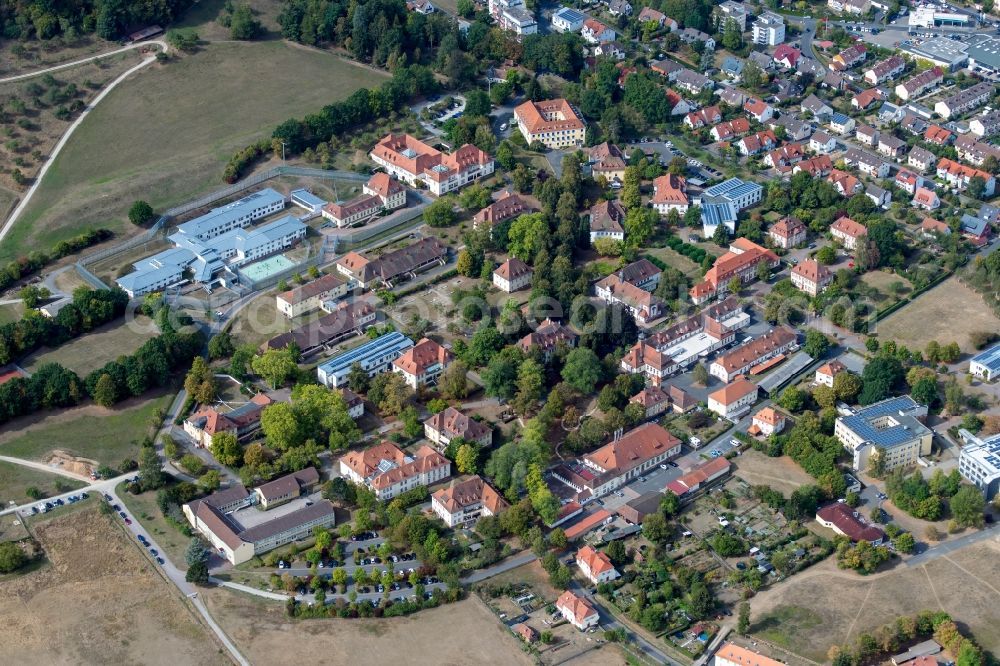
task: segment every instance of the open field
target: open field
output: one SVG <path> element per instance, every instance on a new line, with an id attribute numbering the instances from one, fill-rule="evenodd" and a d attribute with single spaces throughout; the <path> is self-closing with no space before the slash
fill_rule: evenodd
<path id="1" fill-rule="evenodd" d="M 34 532 L 47 553 L 49 563 L 29 573 L 0 581 L 0 634 L 6 663 L 83 664 L 137 663 L 167 666 L 229 664 L 229 659 L 219 652 L 210 634 L 199 625 L 169 583 L 165 582 L 135 544 L 129 542 L 118 526 L 99 514 L 95 504 L 84 510 L 34 523 Z"/>
<path id="2" fill-rule="evenodd" d="M 69 115 L 70 104 L 79 103 L 81 109 L 98 95 L 100 90 L 127 70 L 140 62 L 145 56 L 139 48 L 62 70 L 22 81 L 0 84 L 0 97 L 10 110 L 21 104 L 23 110 L 10 112 L 6 122 L 0 122 L 0 129 L 4 132 L 5 140 L 0 153 L 0 164 L 3 168 L 0 184 L 16 191 L 20 188 L 8 173 L 16 166 L 29 179 L 34 178 L 52 149 L 79 112 Z M 56 113 L 66 113 L 62 118 Z"/>
<path id="3" fill-rule="evenodd" d="M 173 397 L 172 393 L 150 393 L 146 398 L 127 400 L 114 409 L 106 409 L 92 404 L 62 411 L 44 413 L 16 420 L 0 428 L 0 454 L 31 460 L 44 460 L 53 449 L 65 450 L 74 455 L 96 460 L 114 467 L 126 458 L 138 458 L 140 441 L 152 431 L 151 423 L 156 410 L 167 408 Z"/>
<path id="4" fill-rule="evenodd" d="M 46 496 L 54 495 L 71 490 L 83 487 L 83 483 L 69 478 L 6 462 L 0 462 L 0 504 L 7 505 L 9 501 L 14 501 L 19 504 L 24 504 L 31 501 L 25 492 L 28 487 L 34 487 L 38 489 Z"/>
<path id="5" fill-rule="evenodd" d="M 153 64 L 116 88 L 80 126 L 46 176 L 29 207 L 0 248 L 0 262 L 39 244 L 47 247 L 88 227 L 102 225 L 120 234 L 132 230 L 124 215 L 133 201 L 142 197 L 161 210 L 222 186 L 222 170 L 233 151 L 269 133 L 274 126 L 292 116 L 299 117 L 350 94 L 360 87 L 376 87 L 386 75 L 325 53 L 276 41 L 245 43 L 217 43 L 165 65 Z"/>
<path id="6" fill-rule="evenodd" d="M 984 541 L 912 569 L 901 566 L 865 577 L 838 569 L 832 557 L 751 599 L 752 618 L 751 633 L 802 656 L 817 661 L 825 661 L 828 647 L 852 641 L 862 632 L 871 631 L 903 614 L 912 614 L 924 609 L 943 609 L 967 627 L 985 649 L 995 652 L 1000 648 L 1000 589 L 996 584 L 996 563 L 1000 553 L 1000 543 Z"/>
<path id="7" fill-rule="evenodd" d="M 134 352 L 147 340 L 158 335 L 155 324 L 148 318 L 142 317 L 131 321 L 115 321 L 51 350 L 44 348 L 24 359 L 21 365 L 30 372 L 45 363 L 55 362 L 76 372 L 79 376 L 83 377 L 122 355 L 128 355 Z"/>
<path id="8" fill-rule="evenodd" d="M 0 325 L 14 322 L 22 318 L 25 309 L 22 303 L 12 303 L 10 304 L 0 305 Z"/>
<path id="9" fill-rule="evenodd" d="M 149 534 L 161 547 L 171 561 L 183 566 L 185 552 L 190 542 L 190 538 L 186 536 L 166 521 L 156 502 L 156 493 L 152 491 L 135 495 L 127 491 L 123 484 L 117 488 L 117 494 L 133 518 L 138 520 Z"/>
<path id="10" fill-rule="evenodd" d="M 343 665 L 394 664 L 446 666 L 462 664 L 491 664 L 495 666 L 518 666 L 533 663 L 517 644 L 517 639 L 502 628 L 497 620 L 478 600 L 471 598 L 406 617 L 350 620 L 332 619 L 288 620 L 283 604 L 262 600 L 220 589 L 203 591 L 202 596 L 212 614 L 249 660 L 257 665 L 282 663 Z"/>
<path id="11" fill-rule="evenodd" d="M 668 247 L 662 248 L 651 248 L 646 250 L 646 254 L 650 255 L 664 262 L 669 266 L 678 270 L 690 277 L 700 277 L 700 266 L 693 261 Z"/>
<path id="12" fill-rule="evenodd" d="M 969 333 L 976 331 L 996 331 L 1000 326 L 1000 322 L 984 304 L 982 297 L 955 277 L 951 277 L 939 285 L 917 297 L 914 301 L 904 306 L 882 321 L 878 322 L 878 332 L 881 337 L 894 340 L 913 349 L 922 350 L 931 339 L 943 344 L 955 341 L 965 353 L 975 350 L 969 340 Z"/>
<path id="13" fill-rule="evenodd" d="M 767 485 L 781 492 L 787 497 L 796 489 L 803 485 L 815 482 L 803 469 L 787 456 L 772 458 L 752 449 L 745 452 L 739 457 L 734 460 L 736 469 L 734 474 L 752 485 Z"/>
<path id="14" fill-rule="evenodd" d="M 64 63 L 92 56 L 98 53 L 110 51 L 120 47 L 119 43 L 103 40 L 91 34 L 81 36 L 71 44 L 67 44 L 60 39 L 38 40 L 6 40 L 0 47 L 0 78 L 33 72 Z"/>

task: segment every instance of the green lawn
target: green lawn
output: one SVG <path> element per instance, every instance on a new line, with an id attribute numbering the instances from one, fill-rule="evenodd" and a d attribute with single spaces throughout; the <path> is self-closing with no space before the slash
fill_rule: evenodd
<path id="1" fill-rule="evenodd" d="M 760 618 L 753 623 L 750 628 L 751 633 L 779 646 L 798 653 L 798 648 L 802 648 L 802 641 L 822 624 L 822 618 L 816 613 L 810 609 L 801 606 L 778 606 L 774 611 Z"/>
<path id="2" fill-rule="evenodd" d="M 172 525 L 166 521 L 156 502 L 156 492 L 148 492 L 137 495 L 132 494 L 125 489 L 125 483 L 117 487 L 117 494 L 124 504 L 130 514 L 141 523 L 146 530 L 164 550 L 171 561 L 182 567 L 185 560 L 184 555 L 190 539 Z"/>
<path id="3" fill-rule="evenodd" d="M 360 87 L 376 87 L 387 76 L 327 53 L 275 41 L 245 43 L 214 43 L 165 65 L 153 64 L 123 83 L 105 98 L 73 135 L 43 181 L 30 206 L 0 247 L 0 262 L 6 262 L 18 254 L 37 247 L 47 248 L 87 227 L 105 226 L 123 234 L 133 232 L 124 215 L 134 199 L 145 199 L 161 210 L 222 186 L 222 169 L 235 150 L 268 134 L 274 126 L 290 117 L 300 117 L 351 94 Z"/>
<path id="4" fill-rule="evenodd" d="M 25 491 L 30 487 L 36 487 L 47 497 L 83 487 L 85 484 L 76 480 L 14 464 L 0 461 L 0 504 L 6 505 L 12 500 L 21 505 L 30 501 Z"/>
<path id="5" fill-rule="evenodd" d="M 39 460 L 54 449 L 66 450 L 74 455 L 94 460 L 114 467 L 127 458 L 138 459 L 141 440 L 152 432 L 151 424 L 154 414 L 159 408 L 166 409 L 174 395 L 161 393 L 124 409 L 117 409 L 106 415 L 84 414 L 70 419 L 59 413 L 38 424 L 23 428 L 23 435 L 7 439 L 0 444 L 0 454 L 31 460 Z"/>

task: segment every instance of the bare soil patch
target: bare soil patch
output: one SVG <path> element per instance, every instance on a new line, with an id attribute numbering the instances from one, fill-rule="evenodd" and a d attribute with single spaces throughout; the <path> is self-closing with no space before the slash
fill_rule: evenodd
<path id="1" fill-rule="evenodd" d="M 153 570 L 153 566 L 110 520 L 100 515 L 95 507 L 35 524 L 35 534 L 47 553 L 49 564 L 32 572 L 0 582 L 0 641 L 4 646 L 5 663 L 44 664 L 87 664 L 138 663 L 168 666 L 230 664 L 179 597 L 177 592 Z"/>
<path id="2" fill-rule="evenodd" d="M 522 666 L 532 662 L 517 644 L 517 639 L 502 628 L 491 613 L 477 600 L 472 598 L 400 618 L 350 620 L 324 619 L 292 621 L 286 616 L 283 604 L 268 602 L 222 590 L 208 590 L 202 595 L 212 614 L 252 663 L 263 664 L 279 663 L 349 665 L 353 666 L 395 664 L 446 666 L 472 664 L 491 664 L 495 666 Z"/>
<path id="3" fill-rule="evenodd" d="M 892 339 L 913 349 L 923 350 L 928 342 L 935 340 L 942 344 L 956 342 L 965 354 L 975 351 L 969 340 L 969 333 L 976 331 L 994 331 L 1000 328 L 1000 320 L 985 306 L 981 296 L 953 276 L 936 287 L 924 293 L 878 323 L 878 334 L 884 339 Z"/>
<path id="4" fill-rule="evenodd" d="M 786 497 L 799 487 L 813 482 L 812 478 L 788 456 L 772 458 L 752 449 L 745 452 L 734 461 L 736 469 L 735 475 L 743 479 L 751 485 L 767 485 L 783 493 Z"/>

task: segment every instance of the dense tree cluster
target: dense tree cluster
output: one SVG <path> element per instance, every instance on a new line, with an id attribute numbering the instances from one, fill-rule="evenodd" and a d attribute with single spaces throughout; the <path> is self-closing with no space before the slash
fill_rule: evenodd
<path id="1" fill-rule="evenodd" d="M 3 38 L 25 40 L 34 38 L 45 39 L 61 36 L 70 40 L 83 33 L 95 33 L 103 39 L 113 39 L 121 36 L 126 29 L 137 25 L 168 24 L 180 18 L 191 5 L 191 0 L 158 0 L 154 2 L 127 2 L 123 0 L 70 0 L 63 2 L 47 2 L 43 0 L 33 0 L 0 4 L 0 24 Z"/>

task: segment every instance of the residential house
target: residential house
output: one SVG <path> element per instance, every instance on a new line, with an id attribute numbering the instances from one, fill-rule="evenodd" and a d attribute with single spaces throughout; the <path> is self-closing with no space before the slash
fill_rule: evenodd
<path id="1" fill-rule="evenodd" d="M 995 82 L 985 81 L 955 93 L 936 103 L 934 109 L 937 114 L 947 120 L 972 110 L 987 103 L 995 91 Z"/>
<path id="2" fill-rule="evenodd" d="M 905 112 L 902 117 L 902 120 L 898 120 L 900 129 L 914 136 L 923 136 L 930 126 L 924 119 L 913 113 Z M 896 122 L 896 118 L 891 118 L 887 120 L 883 119 L 882 115 L 885 105 L 883 105 L 883 111 L 880 110 L 879 119 L 885 122 Z"/>
<path id="3" fill-rule="evenodd" d="M 988 113 L 981 114 L 969 121 L 969 128 L 972 134 L 978 137 L 989 137 L 1000 132 L 1000 110 L 995 110 Z"/>
<path id="4" fill-rule="evenodd" d="M 790 249 L 801 245 L 805 243 L 807 239 L 807 229 L 804 223 L 798 218 L 791 216 L 785 216 L 770 226 L 768 230 L 768 235 L 774 246 L 784 249 Z"/>
<path id="5" fill-rule="evenodd" d="M 365 400 L 346 387 L 338 389 L 346 405 L 348 414 L 352 419 L 357 420 L 363 416 L 365 411 Z"/>
<path id="6" fill-rule="evenodd" d="M 831 59 L 829 66 L 831 70 L 840 71 L 850 69 L 865 61 L 867 54 L 867 50 L 865 46 L 861 41 L 843 50 Z"/>
<path id="7" fill-rule="evenodd" d="M 538 141 L 550 149 L 582 147 L 585 137 L 585 124 L 578 114 L 565 99 L 554 99 L 540 102 L 526 101 L 514 109 L 514 116 L 520 132 L 528 144 Z"/>
<path id="8" fill-rule="evenodd" d="M 749 412 L 753 404 L 757 401 L 758 393 L 758 386 L 741 375 L 725 386 L 715 391 L 708 396 L 707 406 L 709 410 L 724 418 L 734 420 Z"/>
<path id="9" fill-rule="evenodd" d="M 890 167 L 889 163 L 883 159 L 865 151 L 854 148 L 849 148 L 844 155 L 843 159 L 847 165 L 855 167 L 864 174 L 875 178 L 882 179 L 888 176 Z"/>
<path id="10" fill-rule="evenodd" d="M 586 42 L 593 44 L 597 44 L 614 41 L 616 37 L 615 31 L 606 25 L 592 18 L 589 18 L 584 21 L 581 31 L 581 35 Z"/>
<path id="11" fill-rule="evenodd" d="M 684 119 L 684 124 L 693 129 L 698 129 L 705 126 L 718 124 L 722 119 L 722 113 L 718 106 L 713 105 L 687 114 Z"/>
<path id="12" fill-rule="evenodd" d="M 991 382 L 997 379 L 1000 374 L 1000 343 L 989 347 L 972 358 L 970 361 L 969 373 L 985 381 Z"/>
<path id="13" fill-rule="evenodd" d="M 443 411 L 433 415 L 424 422 L 424 432 L 426 438 L 443 449 L 447 447 L 453 439 L 459 438 L 466 442 L 475 444 L 482 448 L 486 448 L 490 446 L 492 438 L 492 429 L 486 425 L 449 406 Z"/>
<path id="14" fill-rule="evenodd" d="M 651 21 L 656 23 L 658 27 L 664 27 L 668 21 L 668 17 L 660 11 L 650 7 L 643 7 L 638 15 L 638 22 L 643 25 Z"/>
<path id="15" fill-rule="evenodd" d="M 750 122 L 745 118 L 737 118 L 733 120 L 720 123 L 711 129 L 710 134 L 715 141 L 727 141 L 745 134 L 750 131 Z"/>
<path id="16" fill-rule="evenodd" d="M 860 180 L 851 174 L 841 170 L 833 168 L 827 178 L 827 179 L 835 188 L 841 196 L 850 197 L 863 191 L 865 186 Z"/>
<path id="17" fill-rule="evenodd" d="M 701 74 L 685 68 L 675 73 L 673 80 L 676 86 L 693 95 L 698 95 L 704 90 L 711 90 L 714 86 L 714 82 L 709 78 Z"/>
<path id="18" fill-rule="evenodd" d="M 946 236 L 951 234 L 951 228 L 944 222 L 931 218 L 925 218 L 921 224 L 921 235 L 926 238 L 935 239 L 939 236 Z"/>
<path id="19" fill-rule="evenodd" d="M 583 13 L 576 9 L 568 7 L 561 7 L 553 13 L 551 21 L 554 30 L 561 33 L 572 32 L 577 32 L 582 29 L 584 22 L 588 17 Z"/>
<path id="20" fill-rule="evenodd" d="M 801 171 L 805 171 L 815 178 L 827 176 L 833 170 L 833 164 L 831 158 L 827 155 L 820 155 L 813 158 L 804 160 L 795 165 L 792 170 L 793 174 Z"/>
<path id="21" fill-rule="evenodd" d="M 738 89 L 728 86 L 721 86 L 715 90 L 721 102 L 735 108 L 741 108 L 747 99 L 749 99 L 749 95 Z"/>
<path id="22" fill-rule="evenodd" d="M 859 16 L 866 14 L 869 10 L 872 3 L 868 0 L 827 0 L 827 6 L 834 12 L 854 15 Z"/>
<path id="23" fill-rule="evenodd" d="M 427 338 L 423 338 L 400 356 L 393 361 L 393 370 L 402 375 L 408 386 L 416 390 L 420 386 L 436 384 L 439 376 L 453 359 L 452 353 L 446 348 L 434 341 Z"/>
<path id="24" fill-rule="evenodd" d="M 629 402 L 640 405 L 643 408 L 646 419 L 652 419 L 658 417 L 669 409 L 671 404 L 670 395 L 658 385 L 654 385 L 645 387 L 638 393 L 630 398 Z"/>
<path id="25" fill-rule="evenodd" d="M 665 490 L 670 492 L 682 498 L 705 488 L 710 483 L 728 474 L 731 470 L 731 463 L 724 457 L 719 457 L 696 464 L 686 473 L 667 484 Z"/>
<path id="26" fill-rule="evenodd" d="M 774 108 L 770 105 L 758 99 L 750 99 L 745 102 L 743 108 L 747 115 L 758 122 L 763 123 L 771 119 L 774 115 Z"/>
<path id="27" fill-rule="evenodd" d="M 904 154 L 907 146 L 905 142 L 888 133 L 884 133 L 880 135 L 877 149 L 878 153 L 890 158 L 899 158 Z"/>
<path id="28" fill-rule="evenodd" d="M 841 113 L 835 112 L 831 116 L 828 124 L 832 131 L 843 136 L 854 132 L 855 120 Z"/>
<path id="29" fill-rule="evenodd" d="M 944 72 L 942 68 L 938 67 L 934 67 L 926 70 L 897 85 L 895 89 L 896 95 L 903 100 L 908 100 L 917 97 L 939 85 L 944 81 Z"/>
<path id="30" fill-rule="evenodd" d="M 967 188 L 972 178 L 980 178 L 984 183 L 984 193 L 985 197 L 991 197 L 995 190 L 995 176 L 985 171 L 964 165 L 947 158 L 943 158 L 937 162 L 936 171 L 937 177 L 946 181 L 952 187 L 961 191 Z"/>
<path id="31" fill-rule="evenodd" d="M 670 210 L 676 210 L 682 217 L 686 212 L 690 203 L 686 192 L 686 181 L 684 177 L 667 174 L 656 178 L 653 182 L 654 191 L 651 201 L 653 208 L 662 215 L 668 214 Z"/>
<path id="32" fill-rule="evenodd" d="M 937 210 L 941 206 L 941 202 L 938 196 L 934 191 L 923 187 L 918 187 L 915 192 L 912 201 L 913 206 L 929 211 Z"/>
<path id="33" fill-rule="evenodd" d="M 752 23 L 752 40 L 754 44 L 766 46 L 773 46 L 781 44 L 785 39 L 785 27 L 783 17 L 775 13 L 769 12 L 764 12 Z"/>
<path id="34" fill-rule="evenodd" d="M 795 69 L 798 60 L 801 56 L 801 51 L 787 44 L 781 44 L 774 50 L 773 58 L 774 62 L 779 66 L 787 70 Z"/>
<path id="35" fill-rule="evenodd" d="M 834 222 L 830 227 L 830 231 L 833 238 L 841 243 L 846 250 L 851 251 L 855 249 L 859 238 L 867 235 L 867 228 L 863 225 L 847 217 L 841 217 Z"/>
<path id="36" fill-rule="evenodd" d="M 817 118 L 825 118 L 833 113 L 833 108 L 814 94 L 811 94 L 800 103 L 800 108 L 803 113 L 810 113 Z"/>
<path id="37" fill-rule="evenodd" d="M 793 267 L 791 271 L 791 280 L 794 286 L 810 296 L 814 297 L 823 291 L 833 280 L 832 272 L 825 266 L 812 259 L 806 259 Z"/>
<path id="38" fill-rule="evenodd" d="M 911 150 L 907 158 L 907 164 L 917 169 L 921 172 L 925 172 L 931 169 L 936 165 L 937 157 L 929 151 L 919 146 L 915 146 Z"/>
<path id="39" fill-rule="evenodd" d="M 517 344 L 523 352 L 529 353 L 533 347 L 537 346 L 542 352 L 544 359 L 548 360 L 555 351 L 558 345 L 562 344 L 571 348 L 576 346 L 579 337 L 569 329 L 550 319 L 545 319 L 535 331 L 524 336 Z"/>
<path id="40" fill-rule="evenodd" d="M 662 271 L 648 260 L 644 258 L 642 258 L 627 265 L 617 271 L 621 279 L 647 291 L 654 291 L 659 283 Z"/>
<path id="41" fill-rule="evenodd" d="M 703 44 L 706 50 L 711 51 L 715 51 L 715 41 L 711 36 L 704 32 L 690 27 L 686 27 L 677 33 L 682 42 L 691 45 L 699 42 Z"/>
<path id="42" fill-rule="evenodd" d="M 670 116 L 683 116 L 690 112 L 692 108 L 692 104 L 690 104 L 681 97 L 680 94 L 669 88 L 665 90 L 665 96 L 666 96 L 671 109 Z"/>
<path id="43" fill-rule="evenodd" d="M 767 72 L 773 71 L 774 67 L 774 62 L 770 55 L 765 52 L 757 51 L 751 51 L 747 59 L 760 67 L 762 71 Z"/>
<path id="44" fill-rule="evenodd" d="M 802 145 L 798 143 L 788 143 L 768 152 L 763 161 L 769 166 L 781 170 L 787 170 L 794 165 L 804 159 L 805 155 Z"/>
<path id="45" fill-rule="evenodd" d="M 1000 148 L 988 143 L 976 140 L 974 136 L 968 135 L 964 135 L 957 138 L 954 143 L 959 159 L 966 161 L 976 166 L 982 166 L 986 159 L 991 156 L 1000 160 Z"/>
<path id="46" fill-rule="evenodd" d="M 634 10 L 631 4 L 626 0 L 607 0 L 608 13 L 614 17 L 625 16 L 631 16 Z"/>
<path id="47" fill-rule="evenodd" d="M 894 181 L 897 186 L 911 196 L 914 195 L 918 188 L 922 188 L 924 183 L 924 178 L 920 175 L 904 169 L 900 169 L 897 173 Z"/>
<path id="48" fill-rule="evenodd" d="M 449 486 L 435 491 L 431 497 L 431 509 L 450 527 L 472 527 L 481 517 L 498 515 L 509 507 L 509 503 L 493 488 L 478 475 L 474 475 L 464 481 L 454 482 Z"/>
<path id="49" fill-rule="evenodd" d="M 537 22 L 532 12 L 527 9 L 523 0 L 489 0 L 488 6 L 489 12 L 501 30 L 513 33 L 519 42 L 526 35 L 537 34 L 538 30 Z"/>
<path id="50" fill-rule="evenodd" d="M 493 273 L 493 284 L 503 292 L 512 293 L 530 287 L 533 279 L 533 269 L 521 260 L 515 257 L 511 257 L 502 263 Z"/>
<path id="51" fill-rule="evenodd" d="M 978 247 L 985 245 L 991 232 L 990 222 L 982 217 L 974 216 L 963 214 L 960 220 L 960 231 L 965 238 Z"/>
<path id="52" fill-rule="evenodd" d="M 608 42 L 603 42 L 596 46 L 594 50 L 595 56 L 602 56 L 611 58 L 619 61 L 624 60 L 626 54 L 624 49 L 621 44 L 615 41 L 610 41 Z"/>
<path id="53" fill-rule="evenodd" d="M 770 435 L 778 433 L 782 431 L 786 424 L 785 416 L 771 407 L 765 407 L 753 415 L 751 426 L 747 433 L 756 436 L 769 437 Z"/>
<path id="54" fill-rule="evenodd" d="M 872 88 L 863 90 L 852 98 L 851 104 L 853 108 L 864 111 L 872 108 L 875 104 L 884 99 L 882 91 L 878 88 Z"/>
<path id="55" fill-rule="evenodd" d="M 714 8 L 719 22 L 720 28 L 724 28 L 729 21 L 734 21 L 741 33 L 746 31 L 747 27 L 748 12 L 746 8 L 743 4 L 730 0 L 726 0 Z"/>
<path id="56" fill-rule="evenodd" d="M 451 476 L 451 462 L 428 445 L 421 446 L 413 456 L 406 454 L 390 441 L 385 441 L 361 451 L 350 451 L 339 459 L 339 468 L 341 476 L 359 485 L 363 485 L 374 491 L 377 499 L 381 501 L 388 500 L 416 487 L 433 485 Z"/>
<path id="57" fill-rule="evenodd" d="M 847 370 L 846 366 L 840 361 L 836 359 L 824 364 L 817 369 L 814 376 L 814 382 L 818 385 L 827 386 L 825 387 L 833 388 L 835 376 Z"/>
<path id="58" fill-rule="evenodd" d="M 735 145 L 743 156 L 752 156 L 771 149 L 777 144 L 777 140 L 772 130 L 761 131 L 744 137 L 735 143 Z"/>
<path id="59" fill-rule="evenodd" d="M 782 355 L 787 351 L 797 348 L 797 336 L 794 330 L 780 326 L 753 340 L 717 357 L 709 366 L 709 374 L 718 378 L 725 382 L 730 382 L 738 376 L 750 372 L 753 367 Z"/>
<path id="60" fill-rule="evenodd" d="M 226 412 L 220 412 L 214 407 L 203 407 L 184 420 L 183 427 L 185 433 L 194 440 L 197 447 L 204 448 L 210 447 L 215 434 L 224 433 L 235 435 L 239 441 L 246 440 L 258 432 L 260 428 L 260 420 L 263 409 L 274 401 L 263 393 L 257 393 L 248 401 Z"/>
<path id="61" fill-rule="evenodd" d="M 621 576 L 614 566 L 606 553 L 596 550 L 591 545 L 587 545 L 576 552 L 575 561 L 582 574 L 595 585 L 612 581 Z"/>
<path id="62" fill-rule="evenodd" d="M 609 275 L 595 285 L 597 297 L 610 304 L 618 303 L 627 307 L 638 323 L 645 325 L 662 316 L 664 311 L 664 305 L 663 301 L 651 293 L 624 280 L 617 272 Z"/>
<path id="63" fill-rule="evenodd" d="M 608 239 L 616 241 L 624 241 L 625 235 L 624 227 L 625 209 L 618 200 L 611 201 L 603 200 L 591 207 L 590 212 L 590 240 L 593 245 L 598 239 Z"/>
<path id="64" fill-rule="evenodd" d="M 569 623 L 579 630 L 583 631 L 597 625 L 599 621 L 599 614 L 592 604 L 587 600 L 567 590 L 557 600 L 555 605 L 557 609 Z"/>
<path id="65" fill-rule="evenodd" d="M 835 151 L 837 146 L 835 138 L 824 132 L 818 131 L 813 133 L 809 140 L 809 149 L 813 152 L 822 155 L 827 155 Z"/>
<path id="66" fill-rule="evenodd" d="M 872 147 L 878 146 L 879 130 L 869 125 L 862 123 L 856 124 L 855 133 L 855 139 L 860 143 Z"/>
<path id="67" fill-rule="evenodd" d="M 745 61 L 740 58 L 733 56 L 726 56 L 723 60 L 720 70 L 730 81 L 736 82 L 740 80 L 745 66 Z"/>
<path id="68" fill-rule="evenodd" d="M 892 200 L 892 194 L 887 190 L 878 186 L 873 183 L 865 183 L 865 194 L 877 207 L 884 208 L 888 208 Z"/>
<path id="69" fill-rule="evenodd" d="M 654 60 L 649 62 L 649 66 L 652 71 L 673 81 L 673 77 L 679 72 L 685 68 L 675 61 L 668 59 L 662 60 Z"/>
<path id="70" fill-rule="evenodd" d="M 523 214 L 531 212 L 533 207 L 524 197 L 509 190 L 504 190 L 497 199 L 476 213 L 473 217 L 473 225 L 474 229 L 486 228 L 490 229 L 497 224 L 517 217 Z"/>
<path id="71" fill-rule="evenodd" d="M 788 114 L 776 118 L 772 118 L 766 125 L 771 129 L 777 131 L 777 127 L 784 128 L 788 140 L 795 141 L 804 141 L 809 138 L 813 131 L 812 125 L 796 118 Z"/>
<path id="72" fill-rule="evenodd" d="M 905 68 L 905 62 L 902 57 L 894 55 L 876 64 L 864 72 L 864 80 L 874 87 L 882 83 L 896 78 L 902 74 Z"/>
<path id="73" fill-rule="evenodd" d="M 950 131 L 937 125 L 932 125 L 929 126 L 924 134 L 924 140 L 930 143 L 940 146 L 947 146 L 954 142 L 954 134 Z"/>
<path id="74" fill-rule="evenodd" d="M 878 112 L 877 117 L 878 121 L 886 124 L 897 123 L 901 123 L 907 114 L 904 108 L 888 102 L 883 102 Z"/>
<path id="75" fill-rule="evenodd" d="M 623 182 L 625 171 L 627 166 L 624 156 L 616 146 L 605 142 L 590 150 L 591 170 L 594 178 L 604 177 L 608 183 Z"/>

